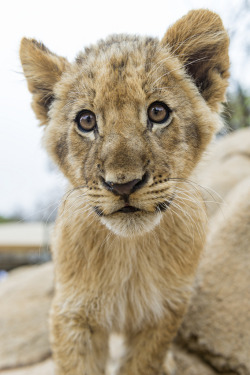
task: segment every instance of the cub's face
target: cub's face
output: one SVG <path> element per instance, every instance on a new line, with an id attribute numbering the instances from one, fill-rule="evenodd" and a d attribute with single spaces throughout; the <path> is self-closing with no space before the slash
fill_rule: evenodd
<path id="1" fill-rule="evenodd" d="M 223 98 L 226 85 L 227 72 L 213 63 L 207 64 L 208 59 L 193 53 L 193 57 L 184 54 L 180 42 L 171 49 L 175 35 L 171 28 L 161 43 L 157 39 L 120 36 L 115 36 L 81 53 L 73 64 L 69 64 L 66 60 L 58 57 L 37 42 L 24 39 L 21 50 L 21 58 L 30 89 L 33 93 L 33 107 L 39 119 L 46 124 L 44 139 L 47 150 L 59 166 L 74 188 L 79 189 L 79 196 L 86 202 L 87 206 L 106 226 L 119 235 L 128 236 L 139 234 L 150 230 L 159 222 L 162 215 L 177 197 L 179 182 L 187 179 L 216 129 L 218 104 Z M 213 81 L 213 74 L 217 75 L 214 80 L 220 78 L 220 86 L 224 84 L 224 88 L 214 101 L 213 94 L 216 87 Z M 210 12 L 202 11 L 215 20 L 222 27 L 219 17 Z M 34 55 L 40 60 L 40 71 L 34 68 Z M 217 44 L 228 43 L 226 34 L 223 30 L 223 36 Z M 196 65 L 199 59 L 206 61 L 202 67 Z M 197 67 L 188 71 L 185 67 L 193 64 Z M 186 56 L 183 62 L 178 55 Z M 181 50 L 173 54 L 173 48 Z M 193 72 L 197 71 L 197 77 Z"/>
<path id="2" fill-rule="evenodd" d="M 212 134 L 213 124 L 206 123 L 211 114 L 204 104 L 193 84 L 186 77 L 177 59 L 171 57 L 169 51 L 162 51 L 157 41 L 146 39 L 140 40 L 121 37 L 112 39 L 81 55 L 56 86 L 54 90 L 55 99 L 49 113 L 50 121 L 45 133 L 45 144 L 50 153 L 59 165 L 74 187 L 83 187 L 84 198 L 104 223 L 112 230 L 120 234 L 129 234 L 149 230 L 159 222 L 162 213 L 168 206 L 174 196 L 175 188 L 179 181 L 171 178 L 187 178 L 200 156 L 202 150 Z M 199 108 L 202 116 L 196 113 Z"/>

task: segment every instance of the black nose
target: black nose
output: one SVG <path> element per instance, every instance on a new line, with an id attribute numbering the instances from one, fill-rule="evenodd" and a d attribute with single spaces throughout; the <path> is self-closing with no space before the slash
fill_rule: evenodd
<path id="1" fill-rule="evenodd" d="M 114 193 L 120 195 L 128 195 L 140 188 L 146 183 L 147 179 L 147 175 L 146 174 L 141 178 L 143 179 L 135 179 L 123 184 L 114 183 L 112 182 L 103 180 L 104 185 L 107 189 L 112 191 Z"/>

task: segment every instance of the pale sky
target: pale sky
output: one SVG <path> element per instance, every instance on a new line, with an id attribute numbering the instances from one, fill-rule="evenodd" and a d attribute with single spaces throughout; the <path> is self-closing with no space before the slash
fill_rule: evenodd
<path id="1" fill-rule="evenodd" d="M 196 0 L 129 0 L 123 1 L 115 0 L 73 0 L 65 2 L 61 0 L 44 0 L 39 2 L 32 0 L 9 0 L 1 4 L 0 19 L 0 33 L 1 37 L 0 60 L 0 76 L 1 82 L 0 99 L 0 215 L 8 215 L 20 210 L 29 215 L 39 203 L 47 205 L 54 200 L 59 191 L 63 191 L 63 178 L 57 173 L 48 171 L 48 159 L 45 152 L 41 146 L 41 139 L 43 128 L 38 128 L 38 123 L 30 107 L 31 96 L 28 91 L 19 60 L 18 53 L 20 41 L 23 36 L 36 38 L 44 43 L 49 49 L 58 54 L 66 57 L 71 61 L 82 48 L 112 33 L 122 33 L 148 35 L 159 37 L 163 36 L 168 26 L 191 9 L 206 7 L 219 13 L 227 29 L 233 29 L 232 20 L 243 0 L 212 0 L 208 1 Z M 241 49 L 241 42 L 246 36 L 243 31 L 245 25 L 240 23 L 236 26 L 238 38 L 231 49 L 231 55 L 233 75 L 250 87 L 250 79 L 245 79 L 244 72 L 247 68 L 242 63 L 245 57 Z"/>

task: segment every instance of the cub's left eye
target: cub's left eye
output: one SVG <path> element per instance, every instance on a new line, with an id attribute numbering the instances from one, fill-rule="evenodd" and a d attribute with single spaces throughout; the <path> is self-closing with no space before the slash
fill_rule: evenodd
<path id="1" fill-rule="evenodd" d="M 95 114 L 91 111 L 87 110 L 83 110 L 77 115 L 75 120 L 77 124 L 79 130 L 83 132 L 89 132 L 93 130 L 97 126 Z"/>
<path id="2" fill-rule="evenodd" d="M 148 117 L 151 123 L 161 124 L 164 123 L 169 119 L 171 111 L 170 109 L 165 103 L 161 102 L 153 102 L 148 108 Z"/>

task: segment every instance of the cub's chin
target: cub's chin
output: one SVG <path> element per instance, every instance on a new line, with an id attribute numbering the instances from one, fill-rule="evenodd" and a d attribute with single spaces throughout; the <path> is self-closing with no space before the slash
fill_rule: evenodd
<path id="1" fill-rule="evenodd" d="M 126 237 L 134 237 L 142 235 L 152 230 L 160 223 L 162 215 L 161 212 L 156 212 L 152 213 L 138 210 L 134 212 L 118 211 L 112 214 L 100 217 L 102 223 L 110 230 L 114 233 L 119 236 Z"/>

